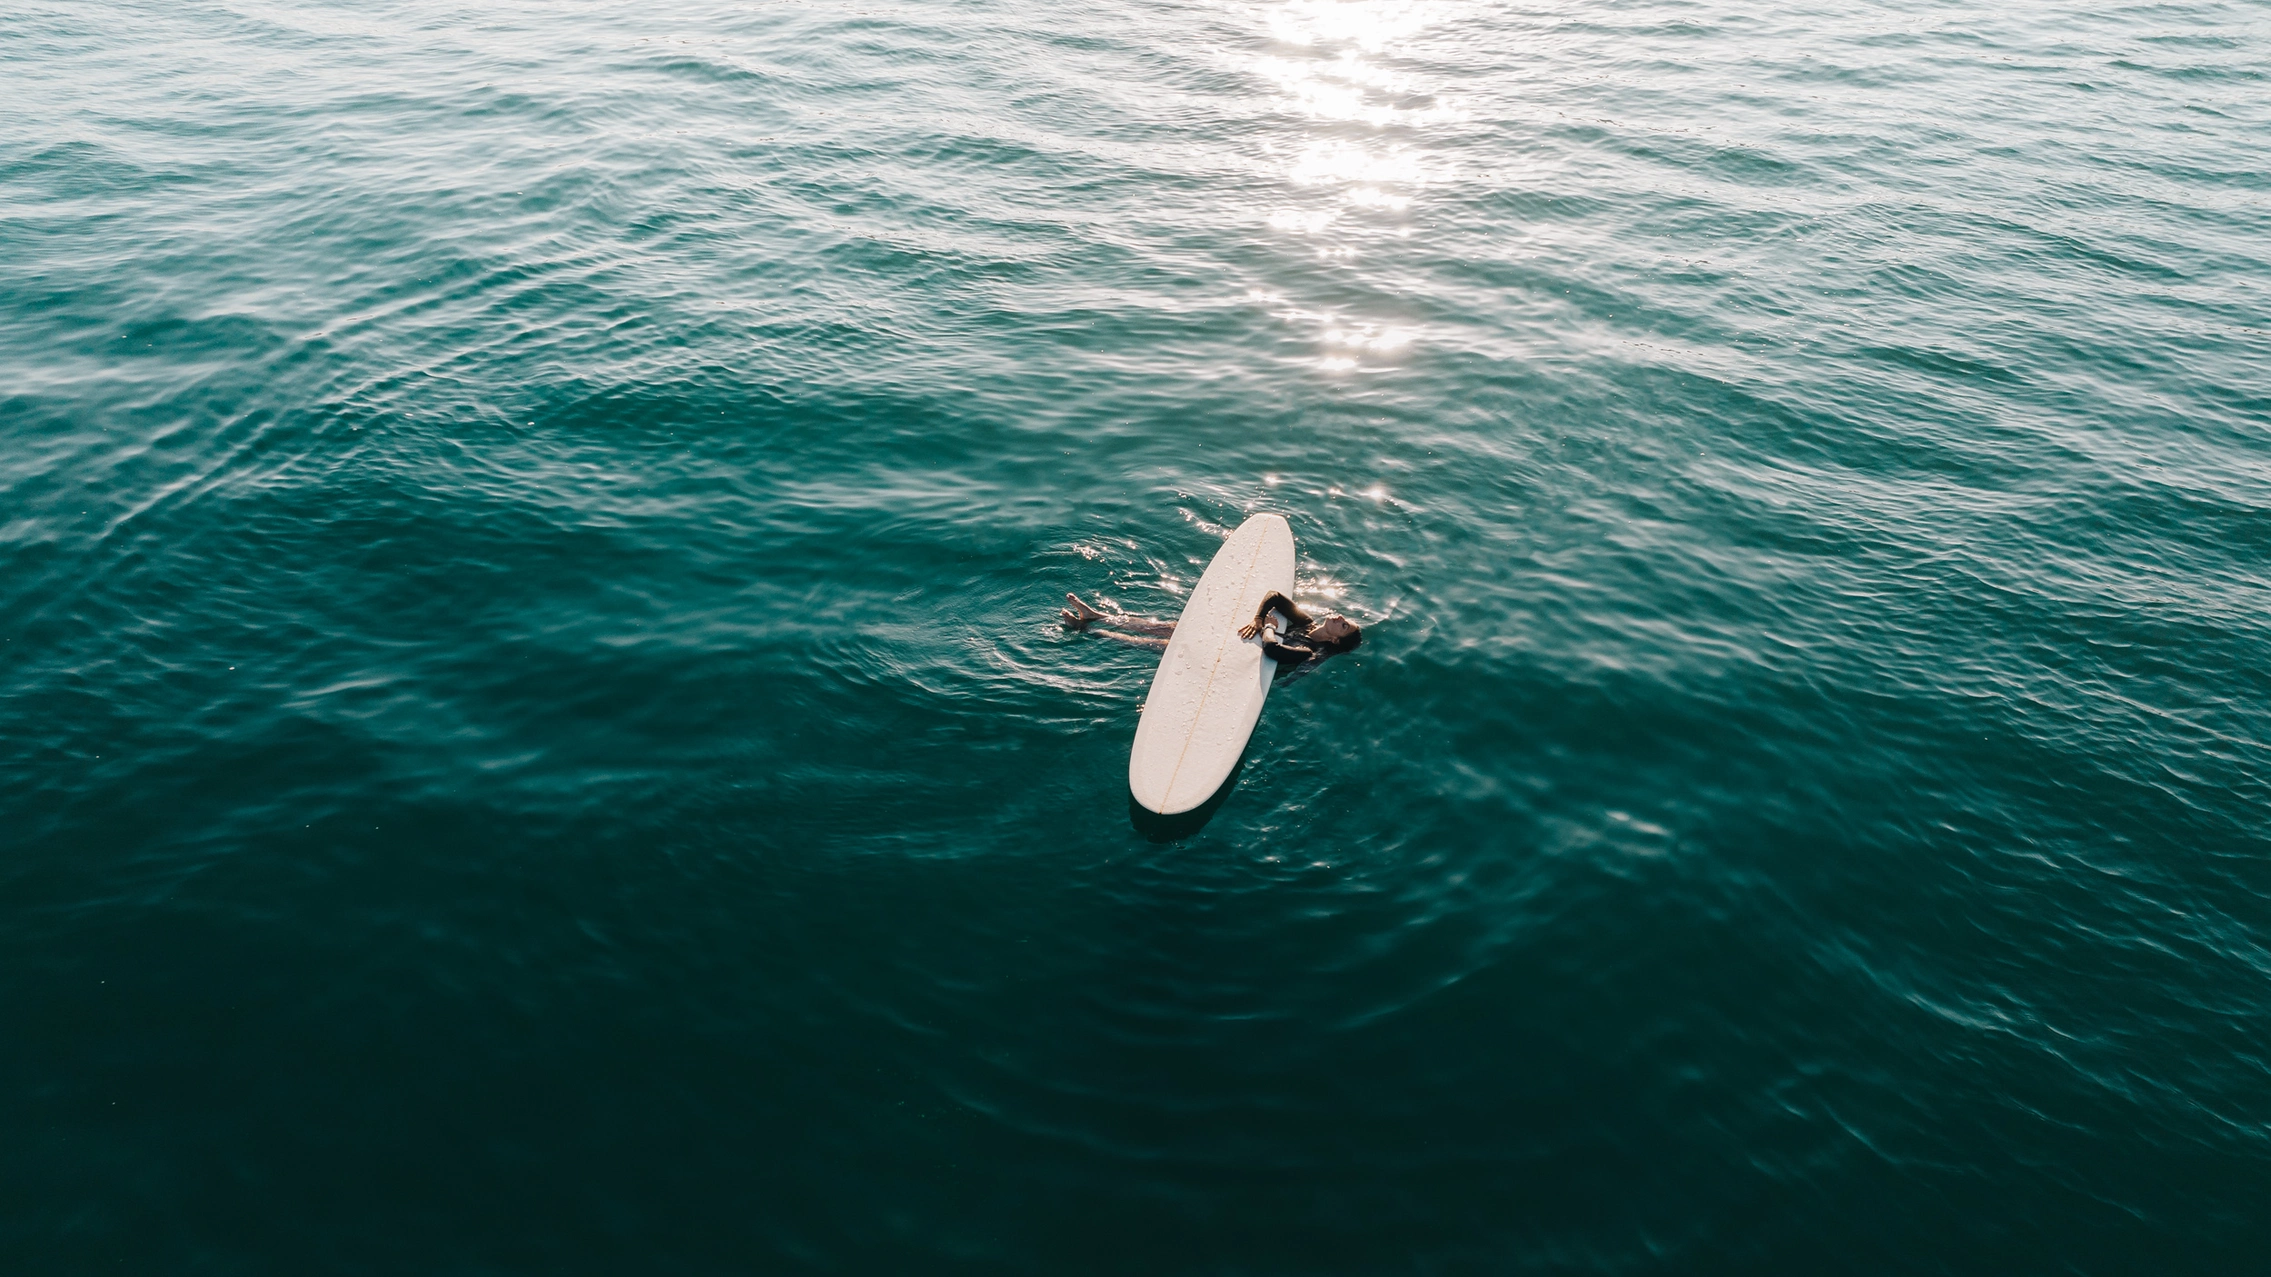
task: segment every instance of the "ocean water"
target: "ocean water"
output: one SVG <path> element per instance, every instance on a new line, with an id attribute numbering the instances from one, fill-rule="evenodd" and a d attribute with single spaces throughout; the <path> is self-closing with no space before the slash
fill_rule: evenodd
<path id="1" fill-rule="evenodd" d="M 702 4 L 86 3 L 13 6 L 0 47 L 0 1263 L 28 1273 L 2251 1273 L 2271 1254 L 2271 11 L 2259 3 L 2122 6 L 1391 2 Z M 1130 821 L 1125 758 L 1154 657 L 1055 625 L 1066 590 L 1169 617 L 1229 526 L 1262 509 L 1293 521 L 1304 595 L 1364 622 L 1366 645 L 1276 689 L 1235 787 L 1203 827 L 1171 838 Z"/>

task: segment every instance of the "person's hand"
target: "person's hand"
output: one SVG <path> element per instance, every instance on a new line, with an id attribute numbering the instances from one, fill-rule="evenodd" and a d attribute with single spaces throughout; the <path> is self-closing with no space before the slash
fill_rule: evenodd
<path id="1" fill-rule="evenodd" d="M 1255 638 L 1260 631 L 1260 622 L 1256 621 L 1243 626 L 1238 632 L 1239 637 L 1248 640 Z"/>

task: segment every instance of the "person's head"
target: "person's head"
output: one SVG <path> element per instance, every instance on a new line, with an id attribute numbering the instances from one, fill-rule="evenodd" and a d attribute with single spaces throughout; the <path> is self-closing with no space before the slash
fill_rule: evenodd
<path id="1" fill-rule="evenodd" d="M 1313 625 L 1305 636 L 1312 641 L 1330 646 L 1336 651 L 1344 652 L 1355 649 L 1362 641 L 1361 630 L 1357 625 L 1338 615 L 1328 615 Z"/>

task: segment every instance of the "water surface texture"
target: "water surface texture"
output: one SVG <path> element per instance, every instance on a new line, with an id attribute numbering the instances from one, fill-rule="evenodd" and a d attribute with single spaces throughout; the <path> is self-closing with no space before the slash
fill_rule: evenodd
<path id="1" fill-rule="evenodd" d="M 2271 12 L 2258 3 L 2124 7 L 935 0 L 905 5 L 89 3 L 17 5 L 0 42 L 0 1261 L 21 1273 L 2241 1273 L 2271 1254 Z M 1365 623 L 1365 647 L 1276 689 L 1234 792 L 1180 841 L 1130 822 L 1124 766 L 1154 657 L 1055 626 L 1067 589 L 1170 616 L 1228 528 L 1263 509 L 1293 521 L 1305 595 Z"/>

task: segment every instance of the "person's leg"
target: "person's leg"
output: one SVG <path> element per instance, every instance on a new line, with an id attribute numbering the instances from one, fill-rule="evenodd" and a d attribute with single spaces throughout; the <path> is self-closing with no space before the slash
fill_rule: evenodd
<path id="1" fill-rule="evenodd" d="M 1167 640 L 1163 638 L 1142 636 L 1105 628 L 1100 628 L 1092 632 L 1098 636 L 1134 646 L 1163 651 L 1167 646 Z"/>
<path id="2" fill-rule="evenodd" d="M 1066 596 L 1067 606 L 1060 611 L 1060 617 L 1069 629 L 1082 629 L 1092 622 L 1104 619 L 1105 613 L 1089 605 L 1075 594 L 1069 592 Z"/>
<path id="3" fill-rule="evenodd" d="M 1074 594 L 1067 593 L 1067 608 L 1060 609 L 1060 619 L 1067 628 L 1081 631 L 1096 622 L 1128 632 L 1162 638 L 1173 635 L 1174 623 L 1120 612 L 1106 613 L 1090 605 Z"/>

